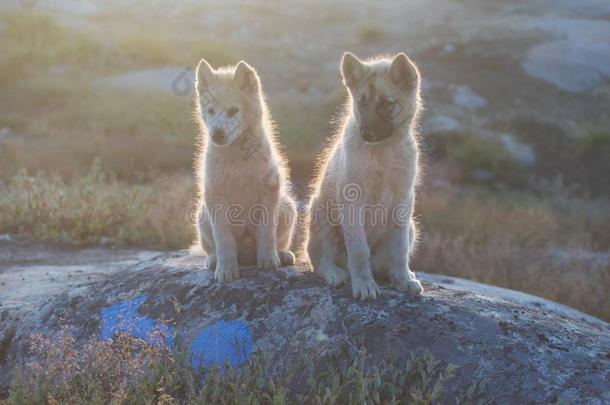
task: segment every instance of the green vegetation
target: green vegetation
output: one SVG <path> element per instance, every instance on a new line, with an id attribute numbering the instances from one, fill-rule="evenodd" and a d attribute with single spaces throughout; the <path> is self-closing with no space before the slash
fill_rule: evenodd
<path id="1" fill-rule="evenodd" d="M 3 50 L 0 55 L 1 85 L 39 73 L 44 72 L 49 68 L 56 66 L 70 70 L 84 70 L 96 72 L 113 72 L 131 68 L 140 68 L 167 65 L 185 65 L 185 63 L 195 65 L 203 55 L 215 64 L 224 64 L 237 61 L 232 53 L 230 44 L 211 41 L 187 41 L 170 37 L 159 38 L 156 26 L 139 24 L 137 31 L 128 30 L 129 24 L 113 31 L 105 37 L 101 38 L 57 23 L 50 15 L 30 11 L 0 12 L 0 19 L 6 26 L 0 37 L 0 46 Z"/>
<path id="2" fill-rule="evenodd" d="M 360 29 L 359 36 L 361 42 L 366 43 L 372 43 L 380 40 L 385 36 L 385 32 L 380 27 L 374 26 L 365 26 Z"/>
<path id="3" fill-rule="evenodd" d="M 610 132 L 597 131 L 593 131 L 577 139 L 577 149 L 584 159 L 604 159 L 607 161 L 610 156 Z"/>
<path id="4" fill-rule="evenodd" d="M 450 399 L 444 391 L 444 385 L 455 377 L 456 366 L 442 364 L 428 351 L 413 352 L 406 361 L 398 362 L 390 356 L 375 364 L 365 350 L 346 345 L 334 354 L 317 360 L 300 355 L 298 360 L 283 366 L 267 353 L 256 352 L 245 366 L 238 369 L 226 368 L 222 371 L 217 368 L 195 370 L 189 365 L 188 356 L 181 352 L 171 353 L 167 348 L 147 345 L 141 340 L 124 335 L 119 336 L 113 341 L 91 341 L 77 351 L 74 338 L 65 332 L 59 341 L 52 341 L 39 335 L 34 336 L 32 346 L 36 360 L 30 363 L 12 380 L 7 404 L 52 404 L 59 403 L 92 404 L 110 403 L 117 404 L 145 403 L 168 404 L 279 404 L 302 403 L 327 404 L 430 404 Z M 453 400 L 457 403 L 475 403 L 484 392 L 486 381 L 479 378 Z M 322 371 L 315 367 L 323 363 Z"/>
<path id="5" fill-rule="evenodd" d="M 535 144 L 543 142 L 552 144 L 565 138 L 565 131 L 555 123 L 540 120 L 533 116 L 526 115 L 513 118 L 506 122 L 496 123 L 493 128 L 500 131 L 510 132 L 524 141 Z"/>
<path id="6" fill-rule="evenodd" d="M 493 124 L 492 128 L 498 131 L 510 133 L 532 147 L 536 155 L 536 164 L 528 169 L 528 178 L 545 178 L 554 181 L 560 181 L 579 190 L 583 194 L 594 196 L 610 196 L 610 190 L 607 186 L 607 174 L 610 170 L 610 133 L 602 122 L 593 125 L 587 124 L 581 128 L 568 133 L 567 129 L 560 127 L 557 123 L 540 120 L 530 116 L 521 116 L 507 121 Z M 525 182 L 514 184 L 523 188 L 532 185 Z"/>
<path id="7" fill-rule="evenodd" d="M 513 160 L 505 149 L 496 140 L 470 135 L 456 135 L 447 139 L 447 145 L 449 156 L 457 161 L 458 166 L 462 169 L 467 179 L 474 180 L 477 169 L 491 173 L 495 176 L 493 180 L 514 183 L 519 183 L 522 175 L 520 166 Z"/>
<path id="8" fill-rule="evenodd" d="M 52 173 L 58 172 L 64 177 L 85 173 L 95 157 L 99 157 L 104 165 L 111 168 L 123 179 L 141 178 L 142 173 L 151 171 L 170 172 L 189 170 L 192 165 L 193 147 L 196 131 L 194 121 L 190 118 L 190 98 L 159 94 L 136 94 L 93 86 L 83 78 L 73 76 L 69 78 L 42 79 L 15 85 L 5 90 L 14 94 L 11 104 L 6 106 L 0 125 L 9 124 L 17 136 L 6 139 L 0 152 L 0 173 L 6 177 L 23 168 L 33 171 L 43 170 Z"/>
<path id="9" fill-rule="evenodd" d="M 95 59 L 99 58 L 95 44 L 88 36 L 60 26 L 50 17 L 42 14 L 23 12 L 16 12 L 12 13 L 0 13 L 0 21 L 6 22 L 6 28 L 0 36 L 0 47 L 2 51 L 0 55 L 0 70 L 2 74 L 0 78 L 0 85 L 19 79 L 58 63 L 65 64 L 77 64 L 89 67 Z"/>

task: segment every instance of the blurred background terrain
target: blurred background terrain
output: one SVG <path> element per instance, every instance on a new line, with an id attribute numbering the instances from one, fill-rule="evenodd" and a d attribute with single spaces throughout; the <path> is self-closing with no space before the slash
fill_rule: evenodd
<path id="1" fill-rule="evenodd" d="M 23 238 L 66 245 L 140 246 L 166 250 L 188 247 L 192 240 L 193 185 L 192 166 L 196 130 L 191 111 L 192 69 L 202 56 L 218 66 L 246 60 L 258 69 L 292 170 L 296 193 L 302 201 L 314 161 L 332 130 L 332 122 L 345 96 L 337 68 L 343 50 L 349 50 L 362 57 L 405 50 L 421 67 L 426 108 L 421 124 L 425 172 L 416 208 L 423 236 L 413 264 L 413 270 L 463 277 L 543 296 L 610 320 L 610 46 L 610 2 L 598 0 L 485 1 L 481 0 L 393 1 L 198 1 L 2 0 L 0 6 L 0 239 Z"/>

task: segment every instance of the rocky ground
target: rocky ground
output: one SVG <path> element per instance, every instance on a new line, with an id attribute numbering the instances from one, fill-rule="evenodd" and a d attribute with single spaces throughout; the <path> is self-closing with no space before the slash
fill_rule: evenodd
<path id="1" fill-rule="evenodd" d="M 346 288 L 330 289 L 301 268 L 285 268 L 272 273 L 252 269 L 244 270 L 240 281 L 221 287 L 213 281 L 212 273 L 202 268 L 202 259 L 184 252 L 168 253 L 97 248 L 76 250 L 31 245 L 18 241 L 0 243 L 0 312 L 2 385 L 6 386 L 12 369 L 22 361 L 32 333 L 42 333 L 53 336 L 67 326 L 80 343 L 91 338 L 108 338 L 118 331 L 146 338 L 156 329 L 170 336 L 169 345 L 187 345 L 195 366 L 202 357 L 208 365 L 227 361 L 238 367 L 257 349 L 273 352 L 284 362 L 301 350 L 321 356 L 346 342 L 361 342 L 374 357 L 382 357 L 388 350 L 399 360 L 413 350 L 427 348 L 441 361 L 459 366 L 457 376 L 449 390 L 462 390 L 482 375 L 488 379 L 485 396 L 498 402 L 538 402 L 603 403 L 609 401 L 610 327 L 607 323 L 566 307 L 533 296 L 447 277 L 420 274 L 426 291 L 422 298 L 414 299 L 385 287 L 381 298 L 369 303 L 354 300 Z"/>

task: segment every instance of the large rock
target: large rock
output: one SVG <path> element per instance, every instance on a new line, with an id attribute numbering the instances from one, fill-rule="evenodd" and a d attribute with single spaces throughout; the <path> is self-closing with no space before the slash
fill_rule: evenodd
<path id="1" fill-rule="evenodd" d="M 144 337 L 155 327 L 177 336 L 194 353 L 193 364 L 203 355 L 208 364 L 228 360 L 238 367 L 256 348 L 291 356 L 290 347 L 319 352 L 332 350 L 347 339 L 363 342 L 370 354 L 382 357 L 389 349 L 399 361 L 415 349 L 428 348 L 439 360 L 459 366 L 451 390 L 462 390 L 471 384 L 476 373 L 490 378 L 484 395 L 500 403 L 553 402 L 560 398 L 569 402 L 605 403 L 609 402 L 610 354 L 610 329 L 607 323 L 565 307 L 528 295 L 441 276 L 421 275 L 426 292 L 419 300 L 385 287 L 381 297 L 373 302 L 361 302 L 353 299 L 347 288 L 329 289 L 314 276 L 297 268 L 286 268 L 276 271 L 243 270 L 239 280 L 228 285 L 217 285 L 210 271 L 203 269 L 201 258 L 189 256 L 187 252 L 165 253 L 90 249 L 76 252 L 45 248 L 36 249 L 10 242 L 0 244 L 0 274 L 2 278 L 0 327 L 2 331 L 0 354 L 3 387 L 7 384 L 11 369 L 22 361 L 28 338 L 33 333 L 57 334 L 62 325 L 68 325 L 79 342 L 94 337 L 107 338 L 121 330 Z M 228 342 L 240 342 L 238 350 Z"/>
<path id="2" fill-rule="evenodd" d="M 525 70 L 529 75 L 546 81 L 564 90 L 572 92 L 585 92 L 594 90 L 610 78 L 610 43 L 608 39 L 610 35 L 610 22 L 604 19 L 594 20 L 548 16 L 526 22 L 526 27 L 538 29 L 551 35 L 554 39 L 532 46 L 528 51 L 522 64 Z"/>

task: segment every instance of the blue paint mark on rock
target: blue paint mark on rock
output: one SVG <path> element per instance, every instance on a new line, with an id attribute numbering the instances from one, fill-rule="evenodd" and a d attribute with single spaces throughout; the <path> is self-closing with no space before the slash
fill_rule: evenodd
<path id="1" fill-rule="evenodd" d="M 246 323 L 242 321 L 226 321 L 222 320 L 204 328 L 192 343 L 190 348 L 191 356 L 191 361 L 193 368 L 197 369 L 215 366 L 222 368 L 227 361 L 232 367 L 238 367 L 247 361 L 252 351 L 252 335 L 250 329 Z"/>
<path id="2" fill-rule="evenodd" d="M 138 309 L 147 299 L 148 295 L 143 295 L 101 310 L 101 335 L 102 339 L 111 339 L 118 333 L 127 334 L 144 340 L 151 344 L 162 345 L 162 338 L 165 344 L 171 348 L 174 342 L 174 332 L 172 326 L 156 321 L 138 313 Z"/>

